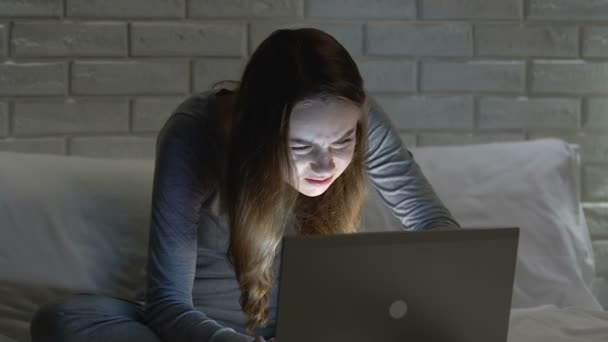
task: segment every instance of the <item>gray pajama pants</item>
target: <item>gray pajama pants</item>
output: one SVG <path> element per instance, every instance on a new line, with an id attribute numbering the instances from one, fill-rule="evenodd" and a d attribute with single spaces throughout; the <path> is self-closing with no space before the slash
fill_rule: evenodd
<path id="1" fill-rule="evenodd" d="M 143 322 L 143 307 L 138 303 L 111 297 L 89 294 L 77 294 L 70 296 L 59 302 L 46 304 L 37 311 L 31 320 L 30 333 L 33 342 L 143 342 L 161 342 L 160 338 Z"/>

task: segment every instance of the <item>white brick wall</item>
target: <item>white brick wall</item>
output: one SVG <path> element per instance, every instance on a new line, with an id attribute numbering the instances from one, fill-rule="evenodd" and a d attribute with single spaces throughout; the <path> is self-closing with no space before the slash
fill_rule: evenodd
<path id="1" fill-rule="evenodd" d="M 99 18 L 143 18 L 141 19 L 154 18 L 158 19 L 165 18 L 170 19 L 183 18 L 185 15 L 185 6 L 186 0 L 64 0 L 65 6 L 65 12 L 68 17 Z M 18 0 L 12 1 L 17 3 Z"/>
<path id="2" fill-rule="evenodd" d="M 299 19 L 293 20 L 278 19 L 269 21 L 252 20 L 249 25 L 249 49 L 248 51 L 250 55 L 260 43 L 272 32 L 277 29 L 284 28 L 293 28 L 313 26 L 328 33 L 337 39 L 349 52 L 353 57 L 357 57 L 363 55 L 363 23 L 360 21 L 353 22 L 343 21 L 327 21 L 313 20 L 306 18 L 306 20 Z"/>
<path id="3" fill-rule="evenodd" d="M 166 23 L 132 23 L 131 28 L 131 55 L 136 57 L 145 56 L 242 56 L 243 54 L 245 39 L 245 29 L 242 23 L 203 23 L 194 21 L 179 23 L 172 22 Z"/>
<path id="4" fill-rule="evenodd" d="M 227 17 L 240 17 L 244 18 L 261 17 L 269 18 L 292 17 L 300 16 L 303 10 L 301 1 L 285 0 L 261 0 L 239 1 L 211 0 L 202 0 L 200 1 L 188 1 L 188 16 L 198 18 Z"/>
<path id="5" fill-rule="evenodd" d="M 71 93 L 75 95 L 89 94 L 94 95 L 110 95 L 173 94 L 184 94 L 189 92 L 190 82 L 190 67 L 187 59 L 147 60 L 107 61 L 74 61 L 71 70 Z"/>
<path id="6" fill-rule="evenodd" d="M 379 1 L 361 0 L 307 0 L 305 3 L 306 11 L 306 15 L 313 18 L 340 18 L 349 19 L 353 18 L 372 19 L 411 19 L 415 18 L 416 14 L 415 0 L 383 0 Z"/>
<path id="7" fill-rule="evenodd" d="M 420 2 L 420 17 L 424 19 L 461 19 L 465 20 L 480 19 L 521 19 L 521 1 L 503 0 L 424 0 Z"/>
<path id="8" fill-rule="evenodd" d="M 608 56 L 608 26 L 588 26 L 583 28 L 583 57 L 604 57 Z"/>
<path id="9" fill-rule="evenodd" d="M 5 102 L 0 102 L 0 137 L 4 137 L 8 135 L 8 112 L 7 103 Z"/>
<path id="10" fill-rule="evenodd" d="M 474 109 L 473 98 L 470 96 L 445 96 L 417 95 L 405 97 L 403 96 L 386 96 L 378 95 L 376 97 L 383 107 L 397 128 L 403 130 L 446 129 L 472 130 L 474 126 Z"/>
<path id="11" fill-rule="evenodd" d="M 12 28 L 12 56 L 17 57 L 89 56 L 100 57 L 126 56 L 128 52 L 127 33 L 127 23 L 70 22 L 66 23 L 51 21 L 25 21 L 23 22 L 16 22 Z"/>
<path id="12" fill-rule="evenodd" d="M 43 61 L 37 62 L 15 62 L 15 59 L 10 58 L 0 65 L 0 96 L 37 95 L 58 95 L 65 96 L 67 89 L 67 64 L 64 62 L 47 62 Z"/>
<path id="13" fill-rule="evenodd" d="M 8 31 L 6 26 L 7 25 L 0 21 L 0 57 L 5 57 L 7 53 L 7 50 L 8 40 L 6 37 Z"/>
<path id="14" fill-rule="evenodd" d="M 366 27 L 367 39 L 367 54 L 383 56 L 463 56 L 468 57 L 472 55 L 472 26 L 467 23 L 411 23 L 388 21 L 369 22 Z"/>
<path id="15" fill-rule="evenodd" d="M 595 200 L 600 201 L 608 196 L 608 177 L 605 176 L 608 175 L 608 167 L 603 165 L 602 166 L 596 165 L 587 165 L 582 169 L 584 169 L 583 176 L 585 180 L 584 193 L 585 197 L 590 200 Z"/>
<path id="16" fill-rule="evenodd" d="M 525 3 L 528 5 L 527 12 L 530 19 L 537 20 L 551 19 L 568 20 L 603 20 L 608 19 L 608 2 L 601 0 L 590 1 L 572 0 L 529 0 Z"/>
<path id="17" fill-rule="evenodd" d="M 43 1 L 37 0 L 2 0 L 0 3 L 0 13 L 2 16 L 41 17 L 53 17 L 57 18 L 61 16 L 63 12 L 62 4 L 62 0 L 47 0 Z"/>
<path id="18" fill-rule="evenodd" d="M 511 60 L 507 61 L 503 60 L 474 60 L 470 61 L 422 61 L 420 80 L 421 88 L 422 92 L 445 92 L 456 93 L 475 92 L 482 93 L 486 92 L 517 93 L 523 93 L 525 85 L 524 62 Z"/>
<path id="19" fill-rule="evenodd" d="M 578 27 L 571 25 L 565 25 L 559 26 L 547 24 L 495 23 L 490 24 L 480 24 L 476 26 L 476 39 L 477 55 L 487 57 L 568 57 L 572 58 L 577 57 L 579 49 L 578 46 Z"/>
<path id="20" fill-rule="evenodd" d="M 573 94 L 595 94 L 608 95 L 608 87 L 606 81 L 608 78 L 608 63 L 604 62 L 577 60 L 539 60 L 532 62 L 530 74 L 531 80 L 531 92 L 539 94 L 551 93 L 564 95 Z"/>
<path id="21" fill-rule="evenodd" d="M 278 28 L 315 26 L 331 34 L 347 48 L 359 66 L 369 92 L 376 96 L 394 121 L 406 146 L 420 146 L 517 140 L 555 136 L 581 145 L 583 160 L 581 175 L 586 211 L 599 254 L 608 253 L 608 243 L 597 242 L 608 237 L 608 0 L 263 0 L 235 1 L 211 0 L 0 0 L 0 150 L 123 158 L 153 158 L 156 133 L 178 103 L 190 95 L 206 89 L 220 79 L 238 79 L 250 54 L 270 33 Z"/>
<path id="22" fill-rule="evenodd" d="M 577 128 L 581 119 L 580 108 L 580 100 L 571 98 L 539 98 L 517 97 L 499 97 L 487 96 L 480 99 L 479 104 L 479 113 L 478 124 L 480 129 L 541 129 L 545 128 L 566 129 Z"/>
<path id="23" fill-rule="evenodd" d="M 587 206 L 585 209 L 585 216 L 591 232 L 593 239 L 608 239 L 608 206 L 601 206 L 597 205 L 595 206 Z"/>
<path id="24" fill-rule="evenodd" d="M 583 128 L 590 130 L 608 130 L 608 98 L 595 98 L 591 97 L 587 99 L 587 109 L 586 114 L 583 121 Z"/>
<path id="25" fill-rule="evenodd" d="M 106 99 L 97 98 L 93 99 L 70 99 L 66 100 L 56 99 L 48 100 L 44 99 L 22 100 L 14 104 L 12 132 L 14 136 L 36 136 L 76 133 L 86 134 L 91 133 L 123 132 L 127 134 L 129 127 L 129 102 L 125 99 Z"/>

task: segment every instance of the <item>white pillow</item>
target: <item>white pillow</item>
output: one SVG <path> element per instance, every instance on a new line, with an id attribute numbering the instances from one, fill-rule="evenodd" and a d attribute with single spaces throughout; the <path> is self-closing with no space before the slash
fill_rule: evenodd
<path id="1" fill-rule="evenodd" d="M 73 292 L 91 292 L 132 299 L 141 288 L 145 276 L 142 272 L 146 257 L 154 164 L 151 160 L 116 160 L 0 152 L 0 300 L 0 334 L 17 340 L 29 340 L 29 320 L 39 306 Z M 433 147 L 412 149 L 416 159 L 444 202 L 463 226 L 518 226 L 522 228 L 513 302 L 513 307 L 530 307 L 545 304 L 601 308 L 589 289 L 594 273 L 594 265 L 587 227 L 580 213 L 575 181 L 575 152 L 569 145 L 557 140 L 540 140 L 527 142 L 451 147 Z M 364 225 L 384 229 L 400 229 L 400 224 L 373 191 L 364 214 Z"/>
<path id="2" fill-rule="evenodd" d="M 144 279 L 143 268 L 146 259 L 153 171 L 153 161 L 128 161 L 61 156 L 0 152 L 0 221 L 1 225 L 0 252 L 0 334 L 19 340 L 29 340 L 28 330 L 30 317 L 42 304 L 57 300 L 69 293 L 90 292 L 131 299 L 141 287 Z"/>
<path id="3" fill-rule="evenodd" d="M 575 306 L 585 308 L 602 309 L 592 292 L 592 281 L 594 277 L 594 258 L 588 230 L 581 208 L 578 193 L 577 152 L 573 146 L 556 139 L 543 139 L 531 141 L 455 146 L 410 148 L 419 165 L 441 199 L 463 227 L 520 227 L 520 238 L 512 304 L 514 309 L 550 304 L 560 307 Z M 389 230 L 400 229 L 400 224 L 385 206 L 375 191 L 370 191 L 370 200 L 365 208 L 363 225 L 371 230 Z M 378 222 L 384 225 L 378 228 Z"/>

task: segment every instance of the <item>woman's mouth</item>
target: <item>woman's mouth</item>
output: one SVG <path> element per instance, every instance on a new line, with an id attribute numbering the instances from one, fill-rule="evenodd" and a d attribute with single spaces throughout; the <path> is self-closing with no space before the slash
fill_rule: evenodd
<path id="1" fill-rule="evenodd" d="M 328 178 L 321 180 L 317 180 L 313 179 L 305 178 L 305 180 L 314 185 L 326 185 L 330 183 L 332 179 L 332 177 L 328 177 Z"/>

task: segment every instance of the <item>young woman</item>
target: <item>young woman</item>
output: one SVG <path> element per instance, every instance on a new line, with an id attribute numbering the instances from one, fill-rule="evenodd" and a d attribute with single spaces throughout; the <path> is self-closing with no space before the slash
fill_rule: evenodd
<path id="1" fill-rule="evenodd" d="M 362 78 L 355 63 L 344 47 L 328 34 L 313 28 L 276 30 L 256 49 L 235 89 L 213 89 L 189 98 L 176 109 L 159 132 L 153 189 L 146 296 L 135 302 L 92 295 L 73 296 L 61 303 L 43 307 L 32 322 L 33 341 L 100 341 L 104 338 L 113 341 L 182 341 L 215 342 L 272 340 L 275 330 L 280 242 L 284 234 L 331 234 L 358 232 L 366 190 L 367 177 L 407 230 L 431 229 L 435 227 L 460 227 L 437 197 L 377 102 L 366 94 Z"/>

